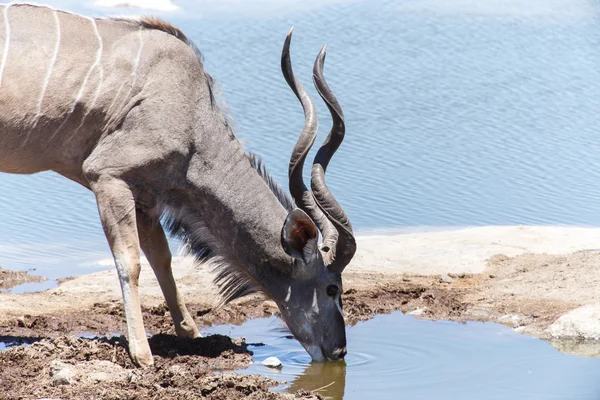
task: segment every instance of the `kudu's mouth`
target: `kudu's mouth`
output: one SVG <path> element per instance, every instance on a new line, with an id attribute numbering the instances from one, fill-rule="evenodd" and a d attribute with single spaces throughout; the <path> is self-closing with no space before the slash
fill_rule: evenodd
<path id="1" fill-rule="evenodd" d="M 310 345 L 305 345 L 304 343 L 300 342 L 311 357 L 312 361 L 326 361 L 330 359 L 325 355 L 325 352 L 322 346 Z"/>
<path id="2" fill-rule="evenodd" d="M 320 362 L 325 361 L 338 361 L 343 360 L 347 353 L 346 347 L 341 348 L 337 348 L 330 354 L 327 353 L 322 345 L 307 345 L 301 342 L 300 342 L 312 359 L 312 361 Z"/>

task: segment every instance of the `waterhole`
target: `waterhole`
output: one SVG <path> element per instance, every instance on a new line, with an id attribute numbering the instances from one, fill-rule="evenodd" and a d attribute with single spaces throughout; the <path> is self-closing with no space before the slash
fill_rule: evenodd
<path id="1" fill-rule="evenodd" d="M 600 398 L 600 358 L 587 358 L 561 353 L 545 341 L 522 335 L 502 325 L 490 323 L 461 323 L 422 321 L 398 312 L 387 315 L 381 315 L 347 329 L 348 354 L 344 362 L 312 363 L 308 355 L 297 341 L 292 338 L 280 320 L 275 318 L 251 320 L 240 326 L 216 326 L 204 330 L 204 334 L 217 333 L 246 338 L 253 353 L 254 362 L 249 368 L 236 372 L 251 374 L 257 373 L 287 382 L 274 390 L 294 392 L 300 389 L 316 390 L 329 399 L 365 399 L 367 395 L 374 399 L 477 399 L 580 400 Z M 260 363 L 269 356 L 277 356 L 284 366 L 279 370 L 267 368 Z"/>
<path id="2" fill-rule="evenodd" d="M 58 287 L 58 280 L 46 280 L 39 282 L 28 282 L 14 286 L 11 288 L 3 290 L 0 290 L 0 292 L 5 292 L 13 294 L 20 294 L 41 292 L 52 289 Z"/>

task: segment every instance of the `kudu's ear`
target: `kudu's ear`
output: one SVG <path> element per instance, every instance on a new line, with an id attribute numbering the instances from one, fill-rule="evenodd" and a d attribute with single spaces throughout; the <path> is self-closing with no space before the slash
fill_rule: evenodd
<path id="1" fill-rule="evenodd" d="M 305 212 L 298 208 L 289 212 L 283 227 L 281 237 L 282 244 L 284 249 L 289 256 L 302 260 L 307 263 L 317 254 L 318 244 L 318 230 L 315 224 L 312 220 Z"/>

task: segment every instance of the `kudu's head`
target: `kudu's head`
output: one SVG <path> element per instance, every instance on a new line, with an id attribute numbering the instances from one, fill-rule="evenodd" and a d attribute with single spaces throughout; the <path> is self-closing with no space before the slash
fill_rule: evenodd
<path id="1" fill-rule="evenodd" d="M 346 355 L 345 325 L 342 310 L 342 271 L 352 258 L 356 250 L 356 244 L 347 215 L 335 199 L 325 183 L 325 173 L 330 160 L 344 138 L 345 128 L 342 109 L 323 77 L 323 66 L 325 58 L 325 47 L 321 50 L 314 64 L 313 80 L 319 94 L 326 103 L 332 116 L 333 126 L 327 138 L 314 159 L 311 178 L 311 191 L 303 183 L 302 172 L 305 159 L 314 142 L 317 132 L 317 118 L 314 104 L 303 86 L 293 75 L 289 51 L 292 31 L 289 32 L 283 48 L 281 64 L 284 77 L 302 105 L 305 118 L 304 127 L 292 154 L 289 167 L 289 185 L 291 194 L 297 207 L 289 213 L 282 230 L 281 238 L 284 249 L 294 260 L 292 276 L 276 301 L 284 319 L 290 329 L 314 360 L 341 359 Z M 323 238 L 319 246 L 319 230 Z"/>

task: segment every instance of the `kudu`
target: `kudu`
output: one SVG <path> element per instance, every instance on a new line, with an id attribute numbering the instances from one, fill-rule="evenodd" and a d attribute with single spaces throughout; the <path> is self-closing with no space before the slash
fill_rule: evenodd
<path id="1" fill-rule="evenodd" d="M 316 109 L 303 86 L 294 78 L 289 53 L 291 30 L 282 51 L 282 68 L 285 78 L 304 108 L 305 126 L 290 158 L 289 187 L 297 209 L 273 181 L 257 158 L 244 152 L 214 99 L 211 78 L 204 70 L 199 52 L 180 30 L 157 19 L 89 18 L 41 6 L 13 4 L 0 7 L 0 172 L 28 174 L 52 170 L 94 191 L 102 224 L 116 264 L 124 301 L 130 355 L 136 364 L 145 368 L 153 363 L 144 328 L 138 291 L 141 247 L 157 277 L 178 335 L 191 338 L 199 336 L 198 328 L 188 312 L 171 272 L 171 256 L 161 219 L 171 234 L 181 238 L 199 259 L 213 258 L 216 272 L 215 282 L 226 302 L 259 290 L 275 301 L 290 330 L 315 360 L 340 359 L 346 354 L 345 328 L 341 305 L 342 271 L 354 255 L 356 245 L 348 218 L 325 184 L 324 175 L 329 161 L 343 139 L 345 130 L 342 110 L 323 77 L 324 47 L 314 65 L 314 84 L 333 116 L 333 128 L 314 160 L 310 190 L 303 184 L 302 167 L 317 133 Z M 319 229 L 324 239 L 318 247 Z"/>

